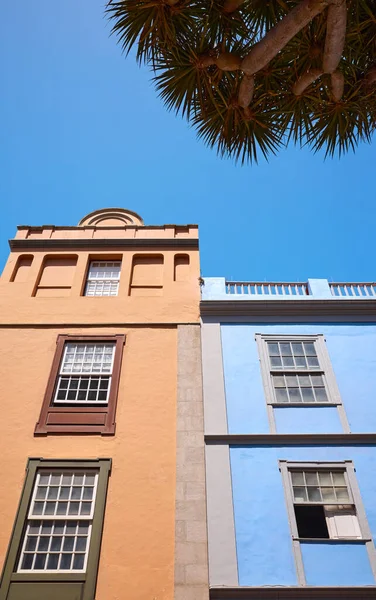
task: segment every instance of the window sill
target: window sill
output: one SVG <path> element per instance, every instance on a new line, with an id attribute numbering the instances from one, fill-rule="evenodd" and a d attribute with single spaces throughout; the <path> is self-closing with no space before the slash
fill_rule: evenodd
<path id="1" fill-rule="evenodd" d="M 338 403 L 332 402 L 321 402 L 323 403 L 315 402 L 297 402 L 291 403 L 293 402 L 279 403 L 273 402 L 269 404 L 274 407 L 282 408 L 297 407 L 334 407 L 338 406 Z"/>
<path id="2" fill-rule="evenodd" d="M 50 573 L 36 572 L 31 571 L 28 573 L 13 573 L 11 577 L 11 581 L 16 582 L 36 582 L 43 581 L 56 582 L 60 581 L 77 582 L 85 582 L 87 577 L 86 572 L 74 572 L 70 573 L 64 572 L 60 573 L 58 572 L 54 573 L 48 572 Z"/>
<path id="3" fill-rule="evenodd" d="M 338 539 L 318 538 L 306 538 L 292 537 L 293 541 L 296 541 L 306 543 L 318 543 L 323 544 L 321 543 L 338 544 L 363 544 L 372 541 L 371 538 L 342 538 Z"/>

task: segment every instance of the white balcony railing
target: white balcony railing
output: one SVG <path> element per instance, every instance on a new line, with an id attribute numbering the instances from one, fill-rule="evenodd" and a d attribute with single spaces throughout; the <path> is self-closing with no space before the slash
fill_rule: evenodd
<path id="1" fill-rule="evenodd" d="M 239 295 L 266 296 L 305 296 L 309 295 L 307 283 L 294 283 L 286 282 L 282 283 L 274 282 L 226 282 L 226 294 Z"/>
<path id="2" fill-rule="evenodd" d="M 361 298 L 376 297 L 376 283 L 329 283 L 332 295 L 336 297 L 356 297 Z"/>

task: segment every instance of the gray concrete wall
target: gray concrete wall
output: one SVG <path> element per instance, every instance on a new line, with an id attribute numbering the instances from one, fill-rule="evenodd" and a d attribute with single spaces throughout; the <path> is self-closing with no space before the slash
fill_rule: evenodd
<path id="1" fill-rule="evenodd" d="M 209 600 L 208 573 L 206 506 L 205 481 L 204 430 L 202 387 L 200 325 L 180 325 L 178 329 L 178 378 L 177 401 L 177 452 L 176 475 L 175 552 L 175 575 L 174 596 L 175 600 Z"/>

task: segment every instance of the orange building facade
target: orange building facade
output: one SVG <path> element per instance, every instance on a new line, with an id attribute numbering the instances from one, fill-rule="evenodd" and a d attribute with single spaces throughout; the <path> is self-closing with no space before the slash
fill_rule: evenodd
<path id="1" fill-rule="evenodd" d="M 75 227 L 19 226 L 1 279 L 0 308 L 0 381 L 3 421 L 1 436 L 0 561 L 3 567 L 0 600 L 121 600 L 204 600 L 207 596 L 207 571 L 199 313 L 199 261 L 197 225 L 145 226 L 137 214 L 121 209 L 105 209 L 90 214 Z"/>

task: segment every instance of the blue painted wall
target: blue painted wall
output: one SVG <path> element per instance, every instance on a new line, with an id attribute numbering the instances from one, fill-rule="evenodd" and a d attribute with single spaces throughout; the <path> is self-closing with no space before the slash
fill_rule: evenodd
<path id="1" fill-rule="evenodd" d="M 222 324 L 221 329 L 227 410 L 229 433 L 265 433 L 269 431 L 265 400 L 255 336 L 256 333 L 275 334 L 324 334 L 329 354 L 349 423 L 352 432 L 376 432 L 376 324 L 343 324 L 339 323 L 307 324 L 294 324 L 258 323 L 256 324 Z M 317 408 L 316 423 L 318 432 L 337 432 L 338 420 L 328 417 L 329 413 Z M 278 417 L 281 428 L 278 432 L 300 433 L 304 415 L 291 411 L 289 419 L 290 430 L 286 430 L 285 414 Z"/>
<path id="2" fill-rule="evenodd" d="M 334 461 L 353 460 L 356 470 L 357 479 L 370 528 L 374 539 L 376 538 L 376 477 L 371 475 L 376 473 L 376 448 L 368 446 L 342 447 L 231 447 L 230 451 L 233 491 L 235 526 L 239 576 L 239 585 L 244 586 L 271 585 L 298 585 L 293 558 L 291 537 L 281 475 L 279 471 L 278 460 L 303 461 Z M 375 585 L 366 551 L 362 545 L 352 543 L 337 545 L 329 543 L 304 545 L 303 556 L 308 585 Z M 344 560 L 342 567 L 333 565 L 333 553 L 338 560 Z M 343 571 L 349 565 L 345 581 Z M 334 568 L 328 568 L 329 563 Z"/>
<path id="3" fill-rule="evenodd" d="M 375 585 L 374 579 L 365 544 L 355 544 L 337 543 L 332 545 L 325 543 L 313 543 L 303 542 L 301 546 L 304 566 L 306 575 L 307 585 L 337 586 L 335 585 L 350 586 Z"/>
<path id="4" fill-rule="evenodd" d="M 318 409 L 315 407 L 287 407 L 274 408 L 274 412 L 276 424 L 276 429 L 278 433 L 335 433 L 342 433 L 343 429 L 339 417 L 338 411 L 336 407 L 321 407 Z"/>

